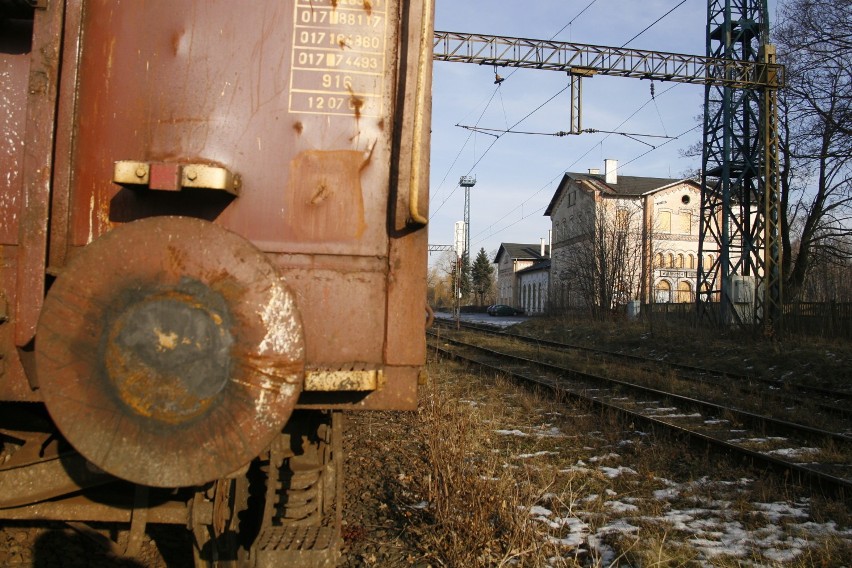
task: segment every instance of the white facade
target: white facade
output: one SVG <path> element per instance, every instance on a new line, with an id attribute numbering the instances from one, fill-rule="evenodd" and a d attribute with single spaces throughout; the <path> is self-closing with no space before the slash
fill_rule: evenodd
<path id="1" fill-rule="evenodd" d="M 547 310 L 549 302 L 549 293 L 550 263 L 541 263 L 541 267 L 531 267 L 517 274 L 517 282 L 519 290 L 519 299 L 520 307 L 529 315 L 543 314 Z"/>
<path id="2" fill-rule="evenodd" d="M 643 300 L 658 303 L 677 302 L 675 303 L 693 302 L 697 275 L 700 208 L 700 190 L 695 184 L 682 182 L 660 190 L 648 196 L 646 201 L 647 223 L 650 230 L 651 284 L 649 292 Z"/>
<path id="3" fill-rule="evenodd" d="M 626 260 L 633 264 L 631 291 L 616 298 L 617 304 L 637 299 L 642 302 L 692 302 L 697 278 L 700 202 L 700 186 L 691 180 L 622 176 L 617 175 L 613 161 L 608 161 L 605 176 L 597 173 L 581 174 L 570 173 L 565 175 L 545 213 L 551 218 L 553 239 L 551 277 L 551 296 L 555 307 L 579 306 L 584 302 L 578 291 L 570 289 L 570 260 L 583 247 L 588 248 L 590 229 L 602 209 L 613 218 L 621 216 L 628 220 L 624 231 L 635 243 L 629 247 L 631 257 Z"/>

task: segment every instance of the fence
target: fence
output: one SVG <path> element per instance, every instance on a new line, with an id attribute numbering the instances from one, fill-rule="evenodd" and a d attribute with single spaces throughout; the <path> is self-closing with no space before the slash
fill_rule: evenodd
<path id="1" fill-rule="evenodd" d="M 824 302 L 804 302 L 783 305 L 783 327 L 786 332 L 829 337 L 841 337 L 852 338 L 852 303 Z"/>
<path id="2" fill-rule="evenodd" d="M 782 328 L 785 333 L 820 336 L 825 337 L 839 337 L 852 338 L 852 303 L 842 302 L 797 302 L 783 305 L 783 313 Z M 643 305 L 640 312 L 641 317 L 655 319 L 673 323 L 690 324 L 695 322 L 696 308 L 694 303 L 653 303 Z"/>

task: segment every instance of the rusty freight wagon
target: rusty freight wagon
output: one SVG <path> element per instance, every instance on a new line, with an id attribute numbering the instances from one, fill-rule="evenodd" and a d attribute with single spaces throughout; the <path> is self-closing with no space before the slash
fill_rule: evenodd
<path id="1" fill-rule="evenodd" d="M 0 520 L 119 523 L 122 549 L 130 556 L 139 548 L 147 523 L 167 523 L 191 528 L 197 565 L 281 566 L 334 564 L 340 540 L 341 410 L 413 409 L 424 360 L 426 239 L 432 19 L 432 0 L 155 0 L 0 0 L 0 493 Z"/>

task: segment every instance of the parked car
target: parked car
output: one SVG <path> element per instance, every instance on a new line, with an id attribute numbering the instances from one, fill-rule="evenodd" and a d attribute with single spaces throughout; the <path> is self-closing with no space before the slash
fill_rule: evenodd
<path id="1" fill-rule="evenodd" d="M 506 305 L 498 304 L 488 308 L 488 313 L 492 316 L 506 316 L 521 315 L 524 313 L 523 310 L 517 309 L 513 307 Z"/>

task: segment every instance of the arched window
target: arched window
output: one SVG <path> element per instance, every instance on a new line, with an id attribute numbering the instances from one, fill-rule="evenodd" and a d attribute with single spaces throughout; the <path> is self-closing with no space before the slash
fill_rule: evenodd
<path id="1" fill-rule="evenodd" d="M 663 254 L 658 252 L 655 256 L 654 266 L 658 268 L 660 268 L 664 266 L 663 261 Z"/>
<path id="2" fill-rule="evenodd" d="M 680 281 L 678 284 L 677 297 L 676 302 L 683 303 L 687 303 L 692 302 L 692 289 L 691 284 L 687 281 Z"/>
<path id="3" fill-rule="evenodd" d="M 684 255 L 680 253 L 677 257 L 677 267 L 680 268 L 684 268 Z"/>
<path id="4" fill-rule="evenodd" d="M 671 293 L 672 293 L 671 285 L 667 280 L 662 280 L 657 283 L 655 294 L 655 301 L 658 303 L 668 303 L 672 301 Z"/>
<path id="5" fill-rule="evenodd" d="M 538 296 L 539 304 L 536 311 L 543 312 L 544 310 L 543 287 L 543 286 L 541 282 L 539 282 L 538 285 Z"/>
<path id="6" fill-rule="evenodd" d="M 688 268 L 692 269 L 696 269 L 695 262 L 695 256 L 689 253 L 688 258 Z"/>
<path id="7" fill-rule="evenodd" d="M 674 266 L 674 255 L 670 252 L 667 256 L 667 267 L 673 268 Z"/>

